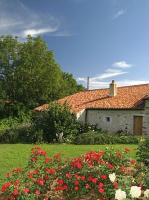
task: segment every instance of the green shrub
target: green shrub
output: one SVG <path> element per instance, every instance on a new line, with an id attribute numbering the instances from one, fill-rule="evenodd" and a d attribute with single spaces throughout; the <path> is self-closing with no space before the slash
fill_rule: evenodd
<path id="1" fill-rule="evenodd" d="M 44 139 L 43 138 L 43 131 L 41 130 L 34 130 L 33 126 L 30 124 L 28 125 L 23 125 L 18 128 L 5 130 L 6 131 L 1 131 L 0 134 L 0 143 L 13 143 L 11 144 L 18 143 L 43 143 Z"/>
<path id="2" fill-rule="evenodd" d="M 102 130 L 97 128 L 97 124 L 92 125 L 94 124 L 82 123 L 80 123 L 79 133 L 86 133 L 90 131 L 95 131 L 102 132 L 100 131 Z"/>
<path id="3" fill-rule="evenodd" d="M 69 107 L 66 105 L 60 105 L 57 103 L 51 103 L 48 110 L 47 111 L 35 113 L 33 119 L 34 130 L 39 131 L 43 131 L 43 140 L 46 142 L 53 142 L 53 140 L 61 141 L 61 142 L 69 135 L 76 135 L 78 132 L 79 124 L 76 119 L 76 116 L 72 113 L 70 111 Z M 60 133 L 61 134 L 63 135 L 61 139 L 60 137 Z"/>
<path id="4" fill-rule="evenodd" d="M 144 180 L 143 183 L 144 181 L 144 186 L 147 188 L 149 188 L 149 169 L 148 171 L 146 171 L 145 175 Z"/>
<path id="5" fill-rule="evenodd" d="M 31 118 L 31 114 L 29 113 L 20 113 L 19 117 L 11 117 L 4 119 L 0 120 L 0 143 L 19 143 L 17 142 L 26 143 L 30 143 L 33 141 L 32 138 L 32 131 Z"/>
<path id="6" fill-rule="evenodd" d="M 115 134 L 106 134 L 108 133 L 89 131 L 91 132 L 81 134 L 76 137 L 74 143 L 77 144 L 138 144 L 139 138 L 135 136 L 129 135 L 129 136 L 124 135 L 118 136 Z"/>
<path id="7" fill-rule="evenodd" d="M 24 112 L 22 113 L 28 112 L 28 110 L 22 103 L 18 103 L 9 101 L 2 101 L 4 102 L 0 102 L 0 119 L 14 117 L 20 117 L 20 111 L 21 113 Z"/>
<path id="8" fill-rule="evenodd" d="M 147 165 L 149 166 L 149 137 L 145 138 L 140 142 L 137 150 L 137 155 L 136 153 L 137 157 L 137 160 L 143 162 Z"/>

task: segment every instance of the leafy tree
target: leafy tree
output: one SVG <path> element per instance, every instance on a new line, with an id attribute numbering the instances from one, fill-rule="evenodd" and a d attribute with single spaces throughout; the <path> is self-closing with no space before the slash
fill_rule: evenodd
<path id="1" fill-rule="evenodd" d="M 4 98 L 14 99 L 15 94 L 14 89 L 14 77 L 17 64 L 18 58 L 18 54 L 20 46 L 20 44 L 17 40 L 17 38 L 13 38 L 10 36 L 5 36 L 7 37 L 2 36 L 1 38 L 0 36 L 0 81 L 1 91 L 3 91 L 2 96 Z"/>
<path id="2" fill-rule="evenodd" d="M 77 92 L 82 91 L 85 89 L 82 85 L 77 84 L 77 82 L 73 77 L 73 75 L 69 73 L 63 72 L 63 81 L 64 79 L 63 86 L 63 91 L 62 96 L 67 96 L 73 94 Z"/>
<path id="3" fill-rule="evenodd" d="M 59 66 L 55 60 L 53 52 L 49 50 L 46 44 L 41 37 L 34 37 L 28 36 L 26 41 L 23 43 L 19 42 L 17 37 L 7 36 L 1 36 L 0 39 L 0 90 L 1 94 L 0 98 L 8 100 L 14 102 L 20 103 L 29 108 L 33 108 L 43 103 L 52 101 L 60 98 L 74 93 L 83 89 L 83 87 L 77 84 L 76 80 L 73 78 L 72 74 L 64 73 Z"/>
<path id="4" fill-rule="evenodd" d="M 54 58 L 53 52 L 48 50 L 48 48 L 43 40 L 39 37 L 35 38 L 29 37 L 27 38 L 27 42 L 19 43 L 15 37 L 15 39 L 9 36 L 7 37 L 2 37 L 0 41 L 1 51 L 0 57 L 1 63 L 1 81 L 6 94 L 7 98 L 14 101 L 21 102 L 28 106 L 32 106 L 46 101 L 55 99 L 56 93 L 60 87 L 60 83 L 63 79 L 62 78 L 62 72 L 59 66 L 56 62 Z"/>

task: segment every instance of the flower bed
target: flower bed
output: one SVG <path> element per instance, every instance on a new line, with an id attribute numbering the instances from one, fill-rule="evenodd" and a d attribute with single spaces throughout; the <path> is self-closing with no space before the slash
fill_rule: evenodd
<path id="1" fill-rule="evenodd" d="M 89 152 L 79 157 L 68 160 L 61 159 L 60 154 L 57 154 L 52 157 L 48 157 L 47 153 L 39 147 L 34 147 L 32 151 L 27 167 L 23 169 L 17 168 L 7 174 L 7 181 L 1 186 L 0 200 L 34 200 L 32 199 L 46 200 L 50 199 L 61 200 L 72 199 L 77 200 L 90 200 L 88 199 L 97 200 L 109 200 L 115 199 L 119 200 L 128 199 L 149 199 L 149 190 L 143 181 L 145 176 L 142 172 L 142 164 L 128 158 L 127 155 L 128 149 L 126 149 L 122 152 L 119 151 L 115 152 L 111 149 L 107 149 L 106 151 L 93 152 Z"/>

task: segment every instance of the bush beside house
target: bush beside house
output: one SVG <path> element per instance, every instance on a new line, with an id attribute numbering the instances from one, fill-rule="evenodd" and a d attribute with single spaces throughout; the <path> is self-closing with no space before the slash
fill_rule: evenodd
<path id="1" fill-rule="evenodd" d="M 124 134 L 120 135 L 116 134 L 112 134 L 101 132 L 95 131 L 97 132 L 93 131 L 89 131 L 89 132 L 81 134 L 76 137 L 74 141 L 75 144 L 138 144 L 139 140 L 139 138 L 135 136 L 131 135 L 126 135 Z"/>
<path id="2" fill-rule="evenodd" d="M 43 112 L 38 112 L 34 114 L 33 121 L 33 126 L 36 132 L 37 131 L 42 131 L 43 135 L 42 135 L 44 143 L 45 142 L 51 142 L 55 141 L 60 142 L 64 142 L 65 138 L 70 135 L 74 135 L 78 134 L 79 124 L 74 114 L 70 112 L 70 108 L 66 105 L 60 105 L 57 103 L 51 103 L 48 110 Z"/>
<path id="3" fill-rule="evenodd" d="M 4 119 L 0 121 L 0 143 L 44 143 L 42 142 L 51 143 L 56 142 L 61 143 L 84 144 L 139 144 L 140 137 L 124 133 L 110 134 L 99 129 L 94 125 L 94 126 L 87 124 L 81 124 L 76 120 L 76 115 L 71 112 L 69 107 L 65 104 L 61 105 L 57 103 L 51 103 L 48 110 L 42 112 L 22 113 L 19 114 L 18 117 L 11 117 Z"/>

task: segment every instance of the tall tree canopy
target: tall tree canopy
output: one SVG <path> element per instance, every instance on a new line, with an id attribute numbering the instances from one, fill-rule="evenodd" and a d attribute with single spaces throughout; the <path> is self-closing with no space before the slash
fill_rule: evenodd
<path id="1" fill-rule="evenodd" d="M 26 106 L 31 108 L 40 104 L 63 97 L 64 96 L 72 94 L 78 91 L 83 90 L 82 86 L 78 85 L 76 81 L 71 74 L 62 72 L 61 68 L 55 60 L 53 52 L 49 50 L 46 44 L 41 37 L 34 37 L 28 36 L 26 42 L 19 42 L 17 37 L 7 36 L 2 36 L 0 39 L 0 86 L 1 98 L 10 100 L 16 102 L 22 103 Z"/>

